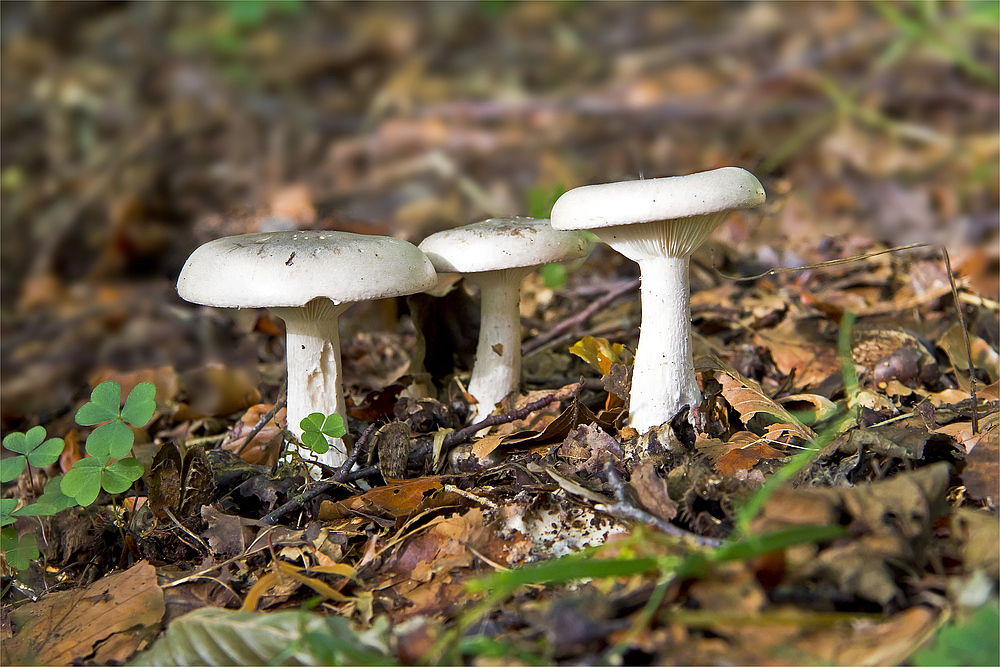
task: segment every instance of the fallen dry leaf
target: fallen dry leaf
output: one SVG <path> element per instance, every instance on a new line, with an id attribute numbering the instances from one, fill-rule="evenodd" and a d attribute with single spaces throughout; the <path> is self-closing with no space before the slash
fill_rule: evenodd
<path id="1" fill-rule="evenodd" d="M 319 514 L 321 521 L 331 521 L 348 516 L 351 512 L 360 512 L 366 514 L 385 514 L 395 517 L 407 516 L 417 511 L 423 503 L 441 489 L 444 482 L 441 477 L 422 477 L 416 479 L 392 481 L 385 486 L 377 487 L 359 496 L 354 496 L 343 501 L 334 501 L 326 500 L 322 502 Z"/>
<path id="2" fill-rule="evenodd" d="M 271 466 L 276 464 L 283 440 L 281 430 L 286 424 L 286 408 L 280 409 L 254 437 L 250 444 L 246 446 L 246 438 L 259 422 L 274 406 L 270 404 L 259 404 L 250 407 L 229 431 L 222 443 L 222 448 L 235 452 L 240 452 L 240 458 L 251 464 Z"/>
<path id="3" fill-rule="evenodd" d="M 147 561 L 141 561 L 126 571 L 104 577 L 86 588 L 54 593 L 9 612 L 14 636 L 4 642 L 11 664 L 69 664 L 91 659 L 96 647 L 106 659 L 119 659 L 122 654 L 128 652 L 126 659 L 145 646 L 144 630 L 159 623 L 165 612 L 163 593 L 157 582 L 156 570 Z M 126 636 L 113 639 L 116 649 L 103 648 L 101 644 L 118 635 Z"/>

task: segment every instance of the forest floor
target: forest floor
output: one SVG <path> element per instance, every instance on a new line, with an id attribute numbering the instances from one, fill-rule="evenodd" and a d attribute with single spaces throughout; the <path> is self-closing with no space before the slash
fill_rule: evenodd
<path id="1" fill-rule="evenodd" d="M 0 298 L 0 415 L 3 427 L 2 664 L 382 664 L 998 664 L 1000 556 L 1000 249 L 1000 18 L 997 3 L 461 3 L 3 3 L 0 39 Z M 264 309 L 217 310 L 184 302 L 174 288 L 183 261 L 200 244 L 222 236 L 278 229 L 338 230 L 419 240 L 437 231 L 500 215 L 546 217 L 559 194 L 580 185 L 690 173 L 729 165 L 754 172 L 768 193 L 765 205 L 731 214 L 691 261 L 691 332 L 703 402 L 692 427 L 683 417 L 643 435 L 624 425 L 631 359 L 641 322 L 636 265 L 597 242 L 583 260 L 533 273 L 522 281 L 523 384 L 487 434 L 466 431 L 468 378 L 478 334 L 478 299 L 473 288 L 358 304 L 340 318 L 349 436 L 360 470 L 331 471 L 321 487 L 293 467 L 275 465 L 284 443 L 284 324 Z M 109 419 L 119 430 L 106 444 L 94 427 Z"/>

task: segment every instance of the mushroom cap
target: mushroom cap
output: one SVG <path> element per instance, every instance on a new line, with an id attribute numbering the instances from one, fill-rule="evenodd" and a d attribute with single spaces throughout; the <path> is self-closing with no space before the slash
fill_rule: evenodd
<path id="1" fill-rule="evenodd" d="M 330 231 L 283 231 L 234 236 L 217 239 L 200 246 L 187 260 L 179 276 L 177 286 L 179 295 L 187 301 L 217 307 L 299 307 L 318 297 L 325 297 L 338 304 L 410 294 L 428 289 L 436 283 L 436 274 L 429 260 L 412 244 L 395 238 Z"/>
<path id="2" fill-rule="evenodd" d="M 492 219 L 433 234 L 422 241 L 419 246 L 439 272 L 450 272 L 466 274 L 533 266 L 581 257 L 586 253 L 587 243 L 579 233 L 554 230 L 549 220 L 524 217 L 505 217 Z"/>
<path id="3" fill-rule="evenodd" d="M 684 218 L 752 207 L 765 202 L 765 190 L 753 174 L 739 167 L 726 167 L 683 176 L 618 182 L 578 187 L 563 194 L 554 205 L 551 213 L 552 227 L 559 230 L 594 229 Z"/>

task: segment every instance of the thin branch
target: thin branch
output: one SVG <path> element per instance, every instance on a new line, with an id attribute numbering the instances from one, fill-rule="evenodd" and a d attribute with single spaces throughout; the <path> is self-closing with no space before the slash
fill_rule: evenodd
<path id="1" fill-rule="evenodd" d="M 640 522 L 654 527 L 664 533 L 692 541 L 699 546 L 709 548 L 716 548 L 722 545 L 723 541 L 694 534 L 637 507 L 629 502 L 623 482 L 614 467 L 609 460 L 605 467 L 609 484 L 613 490 L 616 501 L 613 505 L 596 504 L 596 509 L 628 521 Z"/>
<path id="2" fill-rule="evenodd" d="M 618 285 L 578 313 L 564 320 L 547 331 L 524 343 L 522 350 L 522 355 L 526 355 L 569 330 L 579 328 L 595 313 L 604 308 L 623 295 L 639 288 L 640 280 L 637 278 Z"/>
<path id="3" fill-rule="evenodd" d="M 348 457 L 338 469 L 333 477 L 329 480 L 319 482 L 300 496 L 291 500 L 264 516 L 260 521 L 263 525 L 275 525 L 280 518 L 301 507 L 306 503 L 319 495 L 344 482 L 357 460 L 360 453 L 367 443 L 378 424 L 373 422 L 366 429 L 356 443 Z"/>
<path id="4" fill-rule="evenodd" d="M 525 417 L 557 400 L 562 400 L 577 395 L 582 389 L 585 383 L 581 382 L 570 387 L 566 387 L 526 405 L 522 408 L 501 414 L 491 415 L 477 423 L 463 429 L 451 433 L 445 437 L 442 446 L 443 451 L 470 438 L 483 429 L 488 427 L 512 422 Z M 343 481 L 348 482 L 378 474 L 380 470 L 378 464 L 354 471 L 347 475 Z M 409 454 L 411 459 L 417 459 L 429 453 L 432 448 L 432 443 L 424 443 Z"/>
<path id="5" fill-rule="evenodd" d="M 970 382 L 970 394 L 972 401 L 972 431 L 974 435 L 979 433 L 979 427 L 977 410 L 976 383 L 975 370 L 972 357 L 970 340 L 964 316 L 964 308 L 960 299 L 947 248 L 942 245 L 942 251 L 956 309 L 962 331 L 966 349 Z"/>
<path id="6" fill-rule="evenodd" d="M 272 420 L 280 409 L 286 405 L 287 401 L 287 376 L 281 386 L 278 392 L 278 398 L 270 410 L 260 419 L 247 436 L 246 440 L 236 452 L 236 456 L 241 456 L 243 452 L 254 438 L 259 434 L 268 422 Z"/>
<path id="7" fill-rule="evenodd" d="M 736 282 L 745 282 L 757 280 L 767 276 L 785 273 L 794 273 L 812 269 L 838 265 L 863 260 L 885 254 L 923 247 L 929 245 L 925 243 L 913 243 L 861 255 L 822 262 L 799 267 L 785 267 L 773 269 L 757 275 L 746 277 L 731 276 L 713 268 L 716 274 L 728 280 Z"/>

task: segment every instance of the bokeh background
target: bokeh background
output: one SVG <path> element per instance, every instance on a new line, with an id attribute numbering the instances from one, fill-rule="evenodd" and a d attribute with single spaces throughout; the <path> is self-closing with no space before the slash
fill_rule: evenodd
<path id="1" fill-rule="evenodd" d="M 168 367 L 167 384 L 213 360 L 265 370 L 247 384 L 277 389 L 281 371 L 280 323 L 262 313 L 209 312 L 179 301 L 172 286 L 185 258 L 197 245 L 220 236 L 274 229 L 331 229 L 393 235 L 415 242 L 439 230 L 499 215 L 546 215 L 558 193 L 583 184 L 673 175 L 737 164 L 758 175 L 768 193 L 767 205 L 731 216 L 700 256 L 699 265 L 742 276 L 912 243 L 947 243 L 958 278 L 981 296 L 998 301 L 998 217 L 1000 5 L 995 2 L 807 2 L 671 3 L 493 2 L 375 3 L 319 2 L 4 2 L 0 7 L 0 316 L 3 420 L 15 428 L 65 415 L 103 372 Z M 358 308 L 344 323 L 350 331 L 389 331 L 389 337 L 355 339 L 346 364 L 374 386 L 392 375 L 394 349 L 412 342 L 394 318 L 405 305 Z M 635 271 L 619 258 L 599 248 L 571 285 L 586 296 L 586 281 Z M 524 317 L 543 320 L 552 292 L 536 279 Z M 362 374 L 356 367 L 366 355 L 385 357 Z M 978 332 L 996 347 L 997 334 Z"/>

